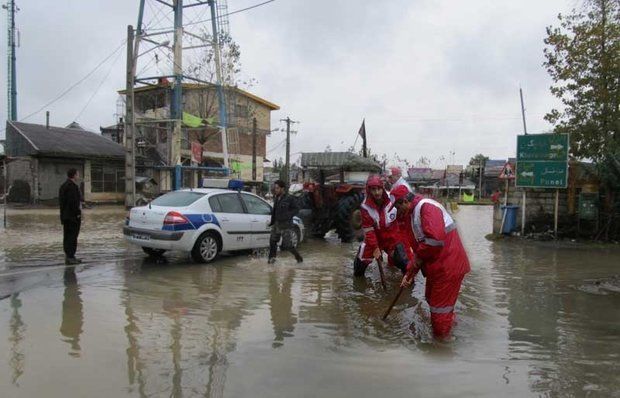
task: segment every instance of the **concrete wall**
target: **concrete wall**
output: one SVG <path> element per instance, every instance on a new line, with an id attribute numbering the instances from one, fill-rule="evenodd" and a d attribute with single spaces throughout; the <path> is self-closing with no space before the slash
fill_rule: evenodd
<path id="1" fill-rule="evenodd" d="M 11 200 L 28 203 L 32 202 L 34 199 L 34 189 L 35 183 L 34 178 L 35 160 L 32 158 L 25 158 L 23 159 L 17 159 L 8 163 L 7 170 L 7 178 L 9 183 L 9 187 L 14 186 L 17 181 L 22 181 L 29 186 L 29 195 L 25 196 L 20 195 L 17 197 L 10 196 Z"/>
<path id="2" fill-rule="evenodd" d="M 542 232 L 549 229 L 553 229 L 554 225 L 554 220 L 556 189 L 548 189 L 516 188 L 512 185 L 509 190 L 508 199 L 508 204 L 520 206 L 517 213 L 517 231 L 521 231 L 522 218 L 523 212 L 523 192 L 526 191 L 525 208 L 525 232 Z M 558 229 L 564 229 L 574 222 L 574 216 L 569 215 L 568 206 L 568 189 L 559 189 L 558 224 Z M 494 214 L 494 233 L 499 233 L 502 214 L 499 206 L 496 206 Z M 501 196 L 501 204 L 504 205 L 505 195 Z"/>
<path id="3" fill-rule="evenodd" d="M 75 168 L 79 171 L 81 180 L 80 185 L 85 201 L 99 203 L 112 203 L 123 202 L 125 193 L 109 192 L 93 193 L 91 189 L 90 160 L 42 158 L 33 158 L 29 157 L 12 161 L 7 168 L 8 174 L 9 186 L 14 185 L 16 181 L 24 181 L 30 188 L 30 196 L 17 198 L 9 197 L 14 201 L 29 203 L 39 203 L 50 204 L 57 203 L 59 186 L 67 179 L 66 173 L 68 169 Z"/>
<path id="4" fill-rule="evenodd" d="M 80 178 L 83 182 L 84 172 L 84 161 L 80 160 L 52 159 L 40 159 L 38 163 L 38 181 L 37 186 L 38 192 L 38 196 L 37 200 L 40 202 L 52 202 L 58 200 L 59 187 L 66 181 L 67 177 L 66 173 L 71 168 L 77 169 L 80 174 Z"/>

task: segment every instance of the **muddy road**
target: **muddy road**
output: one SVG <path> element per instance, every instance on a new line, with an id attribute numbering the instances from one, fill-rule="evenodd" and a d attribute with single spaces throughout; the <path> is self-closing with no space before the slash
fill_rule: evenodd
<path id="1" fill-rule="evenodd" d="M 620 250 L 614 247 L 564 243 L 490 242 L 483 238 L 491 229 L 491 208 L 463 206 L 455 215 L 473 267 L 465 281 L 457 308 L 456 341 L 438 345 L 431 340 L 428 306 L 423 299 L 424 279 L 419 276 L 413 293 L 402 298 L 386 323 L 379 319 L 398 288 L 399 275 L 391 270 L 386 271 L 391 292 L 383 293 L 375 267 L 364 280 L 353 280 L 351 260 L 357 245 L 340 243 L 336 237 L 307 241 L 300 247 L 305 263 L 298 265 L 289 254 L 282 254 L 275 265 L 268 265 L 262 252 L 224 256 L 211 265 L 192 264 L 186 256 L 173 253 L 160 262 L 146 258 L 140 249 L 124 244 L 121 231 L 125 212 L 118 208 L 87 209 L 77 252 L 85 263 L 74 269 L 64 267 L 58 216 L 54 210 L 10 211 L 8 232 L 0 231 L 0 374 L 1 397 L 194 397 L 393 397 L 416 396 L 620 396 Z"/>

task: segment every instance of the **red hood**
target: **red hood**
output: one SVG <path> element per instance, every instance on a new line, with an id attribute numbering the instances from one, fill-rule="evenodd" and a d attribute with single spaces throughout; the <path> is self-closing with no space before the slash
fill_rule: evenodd
<path id="1" fill-rule="evenodd" d="M 410 193 L 407 187 L 403 185 L 398 185 L 395 189 L 391 190 L 390 194 L 394 199 L 396 201 L 403 198 L 408 197 L 406 196 Z"/>
<path id="2" fill-rule="evenodd" d="M 369 187 L 366 187 L 366 199 L 365 197 L 364 203 L 365 203 L 377 209 L 378 210 L 382 207 L 384 207 L 390 203 L 390 199 L 385 189 L 383 189 L 382 196 L 383 199 L 382 206 L 377 205 L 370 191 Z"/>
<path id="3" fill-rule="evenodd" d="M 415 194 L 412 201 L 412 208 L 415 208 L 420 201 L 425 198 L 424 196 L 419 194 Z"/>

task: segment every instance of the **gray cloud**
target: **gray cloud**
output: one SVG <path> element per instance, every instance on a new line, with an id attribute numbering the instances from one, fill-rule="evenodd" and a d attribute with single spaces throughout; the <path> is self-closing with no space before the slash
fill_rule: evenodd
<path id="1" fill-rule="evenodd" d="M 556 102 L 548 92 L 549 80 L 541 65 L 545 25 L 556 24 L 555 16 L 573 6 L 572 0 L 506 2 L 486 0 L 456 1 L 416 1 L 396 0 L 387 2 L 278 0 L 273 3 L 230 17 L 231 33 L 241 47 L 244 77 L 255 77 L 259 83 L 250 90 L 282 106 L 282 110 L 273 114 L 274 128 L 287 115 L 301 122 L 292 143 L 292 152 L 322 150 L 329 144 L 334 150 L 343 150 L 353 144 L 361 121 L 365 116 L 371 147 L 375 153 L 395 154 L 413 161 L 424 155 L 435 161 L 455 150 L 455 161 L 465 162 L 475 153 L 482 152 L 496 158 L 514 155 L 515 135 L 522 131 L 517 87 L 521 84 L 525 91 L 530 131 L 541 132 L 550 128 L 541 118 Z M 60 1 L 52 9 L 47 1 L 19 2 L 22 9 L 17 19 L 22 35 L 22 47 L 18 51 L 19 112 L 22 117 L 40 107 L 87 73 L 124 40 L 127 24 L 135 24 L 138 1 L 120 0 L 78 2 Z M 113 122 L 118 89 L 124 87 L 125 57 L 123 52 L 109 76 L 78 121 L 93 129 Z M 72 121 L 110 69 L 111 61 L 85 82 L 51 108 L 53 124 L 64 125 Z M 229 0 L 229 9 L 234 10 L 256 4 L 254 0 Z M 275 147 L 284 137 L 275 132 L 268 140 L 268 148 Z M 271 158 L 283 155 L 283 146 L 269 154 Z M 41 113 L 28 120 L 42 123 L 45 115 Z M 0 71 L 5 74 L 5 63 L 0 63 Z M 1 117 L 5 119 L 5 107 L 1 107 Z M 0 101 L 6 101 L 3 89 Z"/>

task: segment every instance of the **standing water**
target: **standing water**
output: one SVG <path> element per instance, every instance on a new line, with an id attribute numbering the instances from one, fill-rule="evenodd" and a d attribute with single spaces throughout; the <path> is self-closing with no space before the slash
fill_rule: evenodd
<path id="1" fill-rule="evenodd" d="M 336 238 L 305 242 L 300 249 L 305 262 L 298 265 L 287 253 L 280 256 L 276 265 L 267 265 L 265 258 L 253 253 L 224 256 L 211 265 L 192 264 L 183 254 L 170 254 L 163 260 L 146 259 L 139 249 L 125 244 L 120 233 L 124 215 L 120 210 L 88 211 L 77 251 L 86 262 L 74 270 L 63 266 L 57 213 L 41 211 L 9 215 L 9 232 L 0 232 L 0 325 L 0 395 L 4 397 L 124 397 L 192 397 L 378 397 L 437 396 L 620 396 L 620 250 L 604 246 L 518 241 L 489 242 L 483 237 L 492 229 L 490 207 L 462 207 L 455 216 L 472 264 L 472 272 L 466 277 L 457 307 L 456 341 L 439 345 L 431 339 L 428 308 L 423 299 L 424 280 L 420 276 L 412 293 L 401 299 L 386 322 L 379 319 L 398 289 L 399 273 L 387 269 L 389 292 L 383 293 L 375 266 L 368 269 L 366 279 L 353 279 L 351 261 L 357 245 L 340 243 Z"/>

